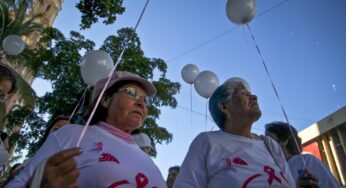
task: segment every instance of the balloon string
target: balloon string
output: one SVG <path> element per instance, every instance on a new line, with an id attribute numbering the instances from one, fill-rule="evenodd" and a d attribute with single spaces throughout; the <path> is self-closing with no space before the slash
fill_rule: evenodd
<path id="1" fill-rule="evenodd" d="M 191 83 L 190 88 L 190 122 L 192 127 L 193 122 L 192 118 L 193 114 L 191 113 L 193 113 L 192 104 L 192 87 L 193 87 Z"/>
<path id="2" fill-rule="evenodd" d="M 270 81 L 272 87 L 281 107 L 281 109 L 288 124 L 290 125 L 289 121 L 287 114 L 283 106 L 276 88 L 272 79 L 270 75 L 269 70 L 264 59 L 257 43 L 256 42 L 254 35 L 249 25 L 247 24 L 246 24 L 249 31 L 251 35 L 253 41 L 256 47 L 258 53 L 261 58 L 263 66 L 264 66 L 266 73 Z M 291 126 L 289 126 L 289 129 L 293 139 L 297 148 L 300 152 L 300 153 L 302 152 L 300 148 L 297 140 L 296 137 L 295 137 L 292 129 Z M 303 155 L 300 155 L 302 160 L 304 169 L 306 168 L 306 163 L 303 157 Z"/>
<path id="3" fill-rule="evenodd" d="M 127 43 L 121 52 L 117 59 L 117 61 L 110 74 L 105 85 L 104 86 L 101 92 L 91 113 L 86 123 L 79 138 L 77 143 L 77 147 L 79 147 L 82 140 L 86 132 L 86 131 L 90 124 L 90 122 L 98 106 L 105 91 L 116 69 L 116 68 L 121 61 L 122 58 L 125 51 L 128 46 L 128 43 Z M 143 16 L 148 4 L 150 0 L 147 0 L 145 5 L 136 24 L 134 28 L 134 30 L 129 39 L 129 40 L 132 39 Z"/>
<path id="4" fill-rule="evenodd" d="M 84 91 L 83 94 L 78 102 L 71 115 L 70 114 L 69 122 L 70 122 L 74 115 L 78 107 L 82 100 L 82 104 L 79 106 L 82 107 L 83 105 L 85 100 L 85 96 L 87 91 L 90 87 L 90 85 L 88 85 Z"/>
<path id="5" fill-rule="evenodd" d="M 205 131 L 207 131 L 207 119 L 208 121 L 207 116 L 208 102 L 208 98 L 206 98 L 206 103 L 205 116 Z"/>

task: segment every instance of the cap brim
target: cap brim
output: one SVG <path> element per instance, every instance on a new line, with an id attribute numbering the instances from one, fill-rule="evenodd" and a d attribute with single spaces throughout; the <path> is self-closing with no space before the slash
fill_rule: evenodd
<path id="1" fill-rule="evenodd" d="M 138 83 L 142 86 L 146 93 L 149 97 L 153 97 L 156 93 L 156 89 L 152 83 L 146 80 L 141 78 L 129 77 L 123 77 L 119 79 L 114 83 L 110 84 L 107 89 L 109 88 L 116 83 L 119 83 L 121 81 L 133 81 Z"/>

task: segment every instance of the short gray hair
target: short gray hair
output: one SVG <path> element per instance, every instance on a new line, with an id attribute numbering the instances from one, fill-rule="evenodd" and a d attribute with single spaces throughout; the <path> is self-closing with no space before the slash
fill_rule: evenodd
<path id="1" fill-rule="evenodd" d="M 209 110 L 212 117 L 214 121 L 221 130 L 225 129 L 224 128 L 225 115 L 219 108 L 218 104 L 227 102 L 231 100 L 233 95 L 237 88 L 241 87 L 242 88 L 246 89 L 245 84 L 241 82 L 237 82 L 227 81 L 226 82 L 219 86 L 213 93 L 210 99 L 209 100 Z"/>

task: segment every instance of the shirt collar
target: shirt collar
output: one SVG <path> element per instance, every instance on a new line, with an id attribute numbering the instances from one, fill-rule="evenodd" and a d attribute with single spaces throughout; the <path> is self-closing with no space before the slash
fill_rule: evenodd
<path id="1" fill-rule="evenodd" d="M 102 121 L 97 124 L 100 128 L 101 128 L 105 130 L 111 134 L 123 140 L 128 143 L 134 143 L 134 139 L 133 139 L 132 135 L 125 132 L 120 129 L 113 126 L 105 122 Z"/>

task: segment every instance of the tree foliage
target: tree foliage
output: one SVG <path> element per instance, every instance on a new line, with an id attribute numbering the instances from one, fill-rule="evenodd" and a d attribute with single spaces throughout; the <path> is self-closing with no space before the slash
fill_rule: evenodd
<path id="1" fill-rule="evenodd" d="M 116 20 L 117 13 L 118 14 L 122 14 L 125 10 L 125 9 L 122 5 L 123 1 L 121 0 L 80 0 L 76 5 L 76 6 L 82 14 L 81 19 L 81 23 L 80 25 L 81 29 L 86 29 L 91 27 L 91 25 L 98 22 L 99 18 L 103 19 L 103 23 L 108 25 L 109 24 L 113 24 Z"/>
<path id="2" fill-rule="evenodd" d="M 77 32 L 72 31 L 67 39 L 58 29 L 48 28 L 43 33 L 41 44 L 49 44 L 39 46 L 40 53 L 35 57 L 30 65 L 36 76 L 50 81 L 52 85 L 52 91 L 47 93 L 41 97 L 37 97 L 36 110 L 30 112 L 25 108 L 16 108 L 8 117 L 8 125 L 16 125 L 23 121 L 25 116 L 24 129 L 16 137 L 17 150 L 28 148 L 30 157 L 37 149 L 35 142 L 43 136 L 46 122 L 41 118 L 45 115 L 52 117 L 58 115 L 70 115 L 77 104 L 87 86 L 83 82 L 80 72 L 80 63 L 81 55 L 94 49 L 95 44 Z M 177 102 L 174 96 L 180 89 L 180 84 L 169 80 L 166 76 L 167 66 L 163 59 L 155 58 L 150 58 L 145 56 L 141 46 L 140 40 L 131 28 L 123 28 L 118 31 L 117 35 L 113 35 L 106 38 L 101 49 L 107 52 L 116 60 L 121 50 L 127 45 L 127 48 L 124 54 L 122 63 L 117 68 L 117 70 L 126 70 L 137 74 L 153 82 L 158 91 L 153 104 L 148 111 L 148 117 L 145 122 L 143 127 L 143 131 L 150 135 L 156 143 L 168 142 L 172 140 L 172 135 L 164 128 L 156 123 L 161 113 L 159 108 L 163 106 L 176 107 Z"/>
<path id="3" fill-rule="evenodd" d="M 20 106 L 16 106 L 7 116 L 8 125 L 7 126 L 10 131 L 15 130 L 15 126 L 23 124 L 22 128 L 20 132 L 12 132 L 10 139 L 10 146 L 12 147 L 16 146 L 16 151 L 20 153 L 23 148 L 28 149 L 28 156 L 32 156 L 37 150 L 39 141 L 44 133 L 45 129 L 46 121 L 43 120 L 42 114 L 37 113 L 30 108 Z M 24 120 L 25 122 L 23 125 Z"/>

